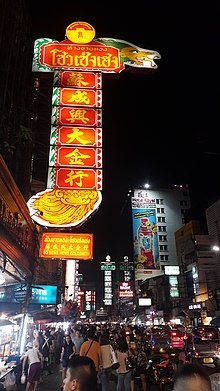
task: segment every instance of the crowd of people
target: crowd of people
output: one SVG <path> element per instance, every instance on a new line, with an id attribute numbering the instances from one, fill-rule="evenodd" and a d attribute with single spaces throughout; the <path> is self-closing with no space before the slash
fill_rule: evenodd
<path id="1" fill-rule="evenodd" d="M 129 326 L 111 327 L 107 325 L 102 325 L 102 327 L 98 326 L 77 327 L 71 326 L 65 333 L 62 328 L 54 329 L 56 328 L 47 329 L 43 332 L 38 331 L 34 331 L 33 341 L 27 345 L 27 350 L 24 355 L 22 361 L 22 374 L 26 374 L 26 391 L 30 391 L 30 386 L 33 385 L 32 390 L 36 391 L 39 383 L 44 381 L 44 376 L 48 376 L 52 374 L 51 367 L 53 363 L 59 365 L 52 368 L 62 368 L 62 382 L 60 386 L 60 390 L 67 391 L 74 390 L 81 391 L 94 390 L 109 391 L 112 374 L 116 375 L 116 391 L 134 391 L 135 387 L 135 378 L 139 377 L 141 385 L 141 391 L 147 391 L 146 364 L 151 353 L 146 336 L 142 328 Z M 200 389 L 200 391 L 210 391 L 208 377 L 200 370 L 193 366 L 187 368 L 188 363 L 181 366 L 181 372 L 177 371 L 177 377 L 174 383 L 174 391 L 187 391 Z M 112 351 L 114 352 L 118 363 L 118 368 L 113 370 L 112 363 Z M 127 365 L 128 359 L 132 365 Z M 187 388 L 187 380 L 190 386 Z M 93 383 L 94 388 L 90 387 Z M 193 384 L 193 389 L 190 384 Z"/>

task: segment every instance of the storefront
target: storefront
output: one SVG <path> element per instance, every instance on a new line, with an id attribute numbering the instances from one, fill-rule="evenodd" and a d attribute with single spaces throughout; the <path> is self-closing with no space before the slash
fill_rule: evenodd
<path id="1" fill-rule="evenodd" d="M 2 322 L 12 322 L 5 328 L 2 326 L 0 337 L 0 357 L 6 357 L 10 355 L 21 353 L 21 341 L 25 324 L 25 314 L 27 313 L 29 302 L 34 269 L 39 247 L 38 240 L 38 233 L 35 225 L 32 220 L 26 203 L 11 175 L 1 155 L 0 156 L 0 316 L 6 316 Z M 11 287 L 18 286 L 16 301 L 13 297 L 9 297 L 5 301 L 6 288 Z M 13 322 L 11 318 L 15 314 L 20 318 Z"/>

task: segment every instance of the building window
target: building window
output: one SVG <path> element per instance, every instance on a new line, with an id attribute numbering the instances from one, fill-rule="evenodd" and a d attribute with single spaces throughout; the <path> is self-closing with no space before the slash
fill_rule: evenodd
<path id="1" fill-rule="evenodd" d="M 168 251 L 168 246 L 166 245 L 160 245 L 159 248 L 160 251 Z"/>
<path id="2" fill-rule="evenodd" d="M 161 222 L 165 223 L 166 221 L 165 217 L 158 217 L 157 221 L 160 223 L 163 223 Z"/>
<path id="3" fill-rule="evenodd" d="M 158 231 L 161 232 L 166 232 L 167 230 L 166 226 L 158 226 Z"/>
<path id="4" fill-rule="evenodd" d="M 165 209 L 163 208 L 157 208 L 157 213 L 162 213 L 160 214 L 165 213 Z"/>
<path id="5" fill-rule="evenodd" d="M 159 235 L 158 239 L 159 237 L 159 241 L 167 241 L 167 235 Z"/>
<path id="6" fill-rule="evenodd" d="M 168 255 L 160 255 L 161 262 L 162 261 L 168 261 Z"/>
<path id="7" fill-rule="evenodd" d="M 164 199 L 156 199 L 156 204 L 163 205 L 164 203 Z"/>

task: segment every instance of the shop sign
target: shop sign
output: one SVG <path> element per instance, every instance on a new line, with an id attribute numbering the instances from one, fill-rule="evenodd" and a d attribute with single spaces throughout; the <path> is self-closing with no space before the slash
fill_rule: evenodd
<path id="1" fill-rule="evenodd" d="M 119 291 L 118 294 L 119 297 L 133 297 L 134 295 L 134 291 L 130 290 L 125 290 L 127 291 Z"/>
<path id="2" fill-rule="evenodd" d="M 52 189 L 50 188 L 57 189 L 85 189 L 102 190 L 102 170 L 92 169 L 72 169 L 64 167 L 48 167 L 48 176 L 47 189 Z M 82 197 L 83 199 L 83 194 Z"/>
<path id="3" fill-rule="evenodd" d="M 53 90 L 52 101 L 52 105 L 61 106 L 59 105 L 72 106 L 80 106 L 97 107 L 101 107 L 102 103 L 102 94 L 100 90 L 96 90 L 67 88 L 62 88 L 54 87 Z"/>
<path id="4" fill-rule="evenodd" d="M 116 267 L 114 262 L 101 262 L 101 270 L 112 270 L 112 271 L 116 270 Z"/>
<path id="5" fill-rule="evenodd" d="M 72 233 L 74 234 L 66 233 L 50 233 L 46 232 L 42 234 L 41 241 L 39 256 L 42 258 L 53 258 L 74 259 L 88 260 L 93 259 L 93 234 L 80 234 Z"/>
<path id="6" fill-rule="evenodd" d="M 59 107 L 55 106 L 52 109 L 51 124 L 54 125 L 64 125 L 91 126 L 91 127 L 95 126 L 99 127 L 102 126 L 102 110 L 100 109 L 94 109 L 74 107 L 69 107 L 63 106 Z"/>
<path id="7" fill-rule="evenodd" d="M 35 41 L 35 49 L 34 47 L 35 55 L 38 57 L 39 65 L 52 69 L 61 70 L 67 70 L 72 69 L 77 70 L 83 70 L 111 72 L 117 71 L 118 72 L 124 68 L 120 61 L 119 50 L 116 48 L 105 46 L 104 45 L 87 43 L 86 45 L 82 45 L 72 44 L 68 39 L 65 43 L 54 41 L 50 42 L 45 39 Z"/>
<path id="8" fill-rule="evenodd" d="M 102 87 L 102 77 L 101 73 L 95 72 L 87 72 L 67 71 L 54 71 L 54 86 L 65 87 L 83 88 L 85 89 L 90 88 L 101 89 Z"/>
<path id="9" fill-rule="evenodd" d="M 73 145 L 77 146 L 78 145 L 85 146 L 85 145 L 93 147 L 102 147 L 102 132 L 101 128 L 84 127 L 64 126 L 51 126 L 50 145 Z"/>
<path id="10" fill-rule="evenodd" d="M 119 270 L 123 271 L 134 270 L 135 268 L 135 267 L 134 263 L 124 262 L 125 263 L 120 263 L 119 266 Z"/>
<path id="11" fill-rule="evenodd" d="M 77 147 L 55 146 L 50 146 L 49 159 L 49 165 L 62 166 L 80 167 L 83 168 L 83 167 L 100 168 L 102 167 L 102 150 L 99 148 L 91 148 L 87 147 L 83 148 L 78 146 Z"/>

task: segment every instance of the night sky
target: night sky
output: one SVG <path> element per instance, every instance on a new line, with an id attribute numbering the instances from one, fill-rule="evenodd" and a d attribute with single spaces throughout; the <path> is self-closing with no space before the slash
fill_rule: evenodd
<path id="1" fill-rule="evenodd" d="M 34 4 L 30 12 L 31 29 L 33 40 L 40 38 L 52 38 L 60 41 L 64 40 L 66 27 L 73 22 L 82 21 L 90 23 L 96 29 L 96 38 L 117 38 L 134 44 L 145 49 L 158 51 L 162 58 L 156 61 L 159 69 L 133 72 L 129 68 L 116 75 L 103 75 L 102 97 L 103 101 L 103 201 L 98 211 L 85 223 L 74 231 L 94 233 L 94 261 L 81 261 L 81 269 L 85 275 L 85 280 L 90 281 L 93 271 L 97 272 L 100 263 L 109 254 L 114 261 L 121 261 L 126 254 L 132 259 L 132 232 L 131 216 L 127 194 L 129 189 L 141 186 L 147 182 L 157 187 L 179 184 L 188 184 L 192 203 L 192 218 L 204 218 L 204 210 L 220 197 L 219 172 L 220 150 L 217 138 L 219 127 L 219 78 L 219 26 L 220 2 L 167 2 L 161 1 L 152 2 L 140 1 L 128 6 L 128 2 L 119 2 L 116 8 L 115 2 L 79 2 L 67 0 L 58 6 L 47 0 L 34 2 L 26 1 Z M 93 278 L 97 280 L 102 274 L 97 274 Z"/>

